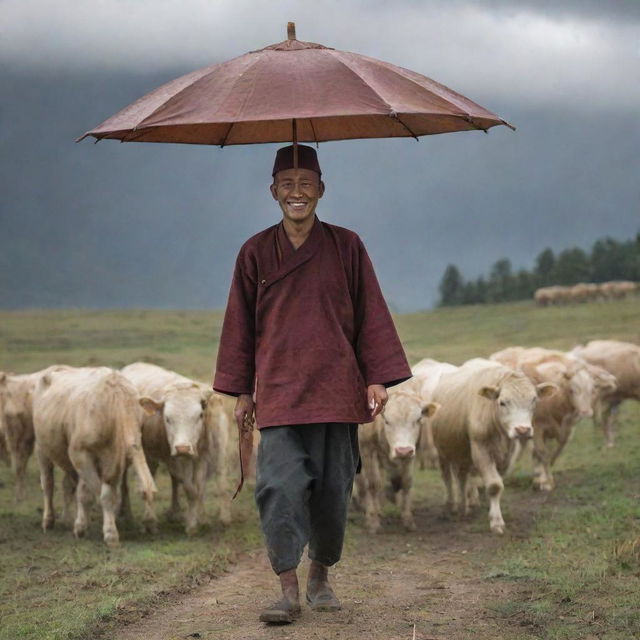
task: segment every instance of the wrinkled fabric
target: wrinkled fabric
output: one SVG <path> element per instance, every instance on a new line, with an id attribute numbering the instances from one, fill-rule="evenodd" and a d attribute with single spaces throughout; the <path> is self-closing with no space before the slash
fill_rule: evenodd
<path id="1" fill-rule="evenodd" d="M 307 544 L 309 558 L 330 567 L 340 560 L 345 535 L 347 512 L 359 458 L 357 424 L 305 424 L 270 427 L 262 430 L 258 454 L 255 495 L 268 554 L 273 569 L 277 574 L 297 567 Z"/>
<path id="2" fill-rule="evenodd" d="M 250 238 L 242 247 L 237 258 L 220 340 L 214 384 L 215 391 L 231 395 L 255 393 L 257 426 L 321 423 L 364 423 L 372 421 L 365 388 L 373 383 L 391 386 L 410 378 L 410 369 L 368 255 L 358 235 L 346 229 L 316 220 L 309 236 L 297 250 L 292 247 L 281 222 Z"/>

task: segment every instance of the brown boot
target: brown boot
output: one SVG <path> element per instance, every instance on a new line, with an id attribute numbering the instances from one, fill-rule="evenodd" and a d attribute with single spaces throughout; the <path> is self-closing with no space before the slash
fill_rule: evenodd
<path id="1" fill-rule="evenodd" d="M 296 569 L 292 569 L 279 574 L 283 597 L 265 609 L 260 616 L 260 621 L 268 623 L 283 624 L 291 623 L 301 612 L 299 600 L 299 589 Z"/>
<path id="2" fill-rule="evenodd" d="M 316 561 L 312 561 L 310 567 L 308 577 L 306 599 L 310 607 L 313 611 L 324 612 L 334 612 L 341 609 L 341 604 L 330 586 L 328 579 L 328 568 Z"/>

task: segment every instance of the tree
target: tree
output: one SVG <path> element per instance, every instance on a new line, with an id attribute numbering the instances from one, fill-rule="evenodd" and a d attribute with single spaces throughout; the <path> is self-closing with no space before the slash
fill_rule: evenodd
<path id="1" fill-rule="evenodd" d="M 554 283 L 553 280 L 556 259 L 553 252 L 550 248 L 546 248 L 537 256 L 534 271 L 537 286 L 540 287 L 548 286 Z"/>
<path id="2" fill-rule="evenodd" d="M 571 285 L 589 280 L 591 274 L 590 261 L 586 254 L 582 249 L 574 247 L 563 251 L 558 255 L 554 271 L 556 278 L 556 283 L 563 285 Z"/>
<path id="3" fill-rule="evenodd" d="M 500 259 L 493 264 L 491 271 L 488 284 L 489 294 L 489 300 L 495 302 L 500 302 L 512 299 L 514 288 L 514 282 L 511 267 L 511 262 L 507 259 Z"/>
<path id="4" fill-rule="evenodd" d="M 463 276 L 455 265 L 449 264 L 446 269 L 439 285 L 440 299 L 439 306 L 449 306 L 461 304 L 464 284 Z"/>

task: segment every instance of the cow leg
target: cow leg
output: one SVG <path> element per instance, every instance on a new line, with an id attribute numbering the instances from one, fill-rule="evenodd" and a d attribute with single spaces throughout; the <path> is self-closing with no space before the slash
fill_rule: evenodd
<path id="1" fill-rule="evenodd" d="M 605 439 L 606 448 L 611 448 L 614 446 L 615 436 L 615 423 L 620 403 L 608 404 L 603 412 L 603 418 L 602 423 Z"/>
<path id="2" fill-rule="evenodd" d="M 63 490 L 64 502 L 62 518 L 63 522 L 69 526 L 72 526 L 73 522 L 73 516 L 72 512 L 78 483 L 78 476 L 74 469 L 73 471 L 66 471 L 63 480 Z"/>
<path id="3" fill-rule="evenodd" d="M 116 524 L 116 514 L 120 501 L 119 490 L 120 480 L 116 480 L 112 484 L 104 482 L 102 483 L 100 493 L 100 498 L 103 514 L 103 538 L 105 543 L 111 547 L 118 546 L 119 542 L 119 535 Z"/>
<path id="4" fill-rule="evenodd" d="M 75 469 L 77 470 L 79 478 L 78 486 L 76 492 L 77 499 L 76 504 L 77 508 L 74 526 L 74 535 L 78 538 L 85 535 L 88 524 L 88 511 L 92 501 L 95 496 L 100 494 L 102 483 L 91 457 L 86 452 L 79 450 L 75 450 L 70 446 L 69 456 Z"/>
<path id="5" fill-rule="evenodd" d="M 380 494 L 382 487 L 382 482 L 380 466 L 378 456 L 365 449 L 362 453 L 363 455 L 363 463 L 360 478 L 356 477 L 359 484 L 359 496 L 362 492 L 361 499 L 363 508 L 365 513 L 365 524 L 367 531 L 371 534 L 377 533 L 380 529 Z M 360 488 L 364 488 L 361 493 Z"/>
<path id="6" fill-rule="evenodd" d="M 130 522 L 133 520 L 128 482 L 128 464 L 123 472 L 120 490 L 120 503 L 118 511 L 118 517 Z"/>
<path id="7" fill-rule="evenodd" d="M 534 462 L 534 487 L 542 491 L 551 491 L 554 486 L 554 481 L 550 466 L 550 457 L 548 439 L 541 435 L 540 439 L 537 443 L 534 439 L 534 446 L 532 454 Z"/>
<path id="8" fill-rule="evenodd" d="M 145 531 L 153 534 L 157 532 L 157 517 L 153 501 L 153 496 L 149 495 L 145 492 L 142 492 L 142 495 L 144 503 L 144 508 L 142 521 Z M 155 475 L 159 464 L 157 460 L 151 459 L 147 460 L 145 459 L 147 466 L 152 477 L 155 479 Z M 134 470 L 136 470 L 135 463 L 134 464 Z"/>
<path id="9" fill-rule="evenodd" d="M 218 507 L 218 518 L 222 524 L 227 525 L 231 523 L 231 504 L 228 480 L 228 470 L 226 448 L 218 447 L 216 451 L 217 461 L 216 468 L 214 472 L 214 491 L 217 499 Z M 207 477 L 205 473 L 200 480 L 202 484 L 202 494 L 201 503 L 204 507 L 204 489 Z M 203 474 L 206 470 L 206 465 L 202 464 Z M 255 470 L 255 463 L 253 467 Z"/>
<path id="10" fill-rule="evenodd" d="M 187 501 L 187 507 L 185 511 L 185 530 L 188 535 L 194 535 L 198 529 L 198 518 L 199 496 L 193 477 L 183 480 L 183 485 Z"/>
<path id="11" fill-rule="evenodd" d="M 466 467 L 458 467 L 456 475 L 457 487 L 457 491 L 460 503 L 460 513 L 466 517 L 469 513 L 469 508 L 467 496 L 467 490 L 469 471 Z"/>
<path id="12" fill-rule="evenodd" d="M 501 511 L 500 501 L 504 486 L 502 479 L 490 454 L 478 443 L 472 442 L 471 447 L 471 452 L 474 465 L 481 475 L 490 504 L 489 513 L 490 528 L 494 533 L 503 534 L 505 525 Z"/>
<path id="13" fill-rule="evenodd" d="M 401 517 L 404 528 L 408 531 L 416 531 L 416 526 L 412 511 L 412 496 L 411 491 L 414 460 L 410 460 L 407 464 L 402 464 L 401 487 L 399 492 L 400 500 L 399 505 L 401 509 Z"/>
<path id="14" fill-rule="evenodd" d="M 552 466 L 560 455 L 571 438 L 573 431 L 574 425 L 569 422 L 563 422 L 562 427 L 560 431 L 560 436 L 558 439 L 557 446 L 550 459 L 549 465 Z"/>
<path id="15" fill-rule="evenodd" d="M 15 493 L 14 498 L 16 503 L 23 501 L 26 495 L 25 488 L 25 479 L 28 460 L 33 451 L 33 440 L 31 442 L 17 450 L 14 459 L 15 485 Z"/>
<path id="16" fill-rule="evenodd" d="M 173 521 L 177 521 L 181 520 L 182 508 L 179 501 L 179 490 L 180 482 L 174 475 L 170 474 L 171 482 L 171 504 L 167 514 L 169 520 Z"/>
<path id="17" fill-rule="evenodd" d="M 52 461 L 43 453 L 39 447 L 36 447 L 36 451 L 40 470 L 40 478 L 44 501 L 42 521 L 42 527 L 44 531 L 53 528 L 55 520 L 55 515 L 53 505 L 54 481 L 54 470 Z"/>
<path id="18" fill-rule="evenodd" d="M 478 481 L 476 477 L 472 476 L 467 483 L 467 503 L 470 510 L 475 508 L 479 506 L 480 502 Z"/>
<path id="19" fill-rule="evenodd" d="M 440 456 L 440 466 L 443 482 L 445 486 L 446 495 L 445 510 L 447 514 L 453 514 L 457 512 L 457 501 L 453 490 L 452 469 L 450 462 L 444 457 Z"/>

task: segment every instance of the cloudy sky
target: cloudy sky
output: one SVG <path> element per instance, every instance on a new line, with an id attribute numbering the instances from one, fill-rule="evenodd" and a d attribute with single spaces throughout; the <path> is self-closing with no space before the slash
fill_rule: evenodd
<path id="1" fill-rule="evenodd" d="M 543 248 L 588 247 L 600 236 L 628 239 L 640 230 L 638 169 L 640 85 L 640 3 L 635 0 L 495 0 L 305 1 L 191 0 L 0 0 L 0 307 L 223 307 L 234 257 L 245 238 L 278 220 L 279 211 L 267 192 L 275 145 L 219 148 L 166 145 L 72 142 L 76 137 L 163 82 L 200 67 L 222 61 L 285 39 L 287 20 L 296 21 L 298 38 L 379 58 L 419 72 L 450 86 L 516 125 L 516 133 L 499 126 L 488 133 L 470 132 L 403 140 L 348 141 L 321 144 L 319 153 L 328 190 L 317 211 L 321 219 L 354 229 L 364 238 L 390 304 L 400 311 L 428 308 L 437 300 L 437 284 L 447 263 L 454 262 L 471 278 L 487 271 L 495 260 L 507 256 L 515 267 L 528 267 Z"/>

